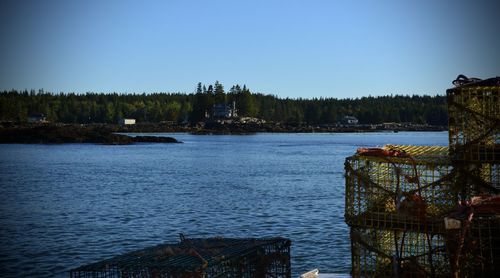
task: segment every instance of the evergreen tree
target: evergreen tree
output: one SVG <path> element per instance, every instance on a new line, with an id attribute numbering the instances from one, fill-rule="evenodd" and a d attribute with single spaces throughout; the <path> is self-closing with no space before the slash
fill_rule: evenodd
<path id="1" fill-rule="evenodd" d="M 226 103 L 226 94 L 225 96 L 223 85 L 218 82 L 220 81 L 216 81 L 214 85 L 214 91 L 215 97 L 214 102 L 217 103 Z"/>
<path id="2" fill-rule="evenodd" d="M 345 99 L 324 98 L 320 99 L 281 99 L 275 96 L 252 93 L 245 85 L 233 85 L 227 95 L 221 83 L 216 81 L 214 86 L 206 86 L 198 83 L 194 94 L 172 94 L 168 93 L 148 94 L 102 94 L 90 93 L 79 95 L 72 93 L 51 94 L 44 91 L 27 90 L 19 91 L 12 90 L 0 92 L 0 120 L 26 122 L 28 115 L 43 113 L 49 121 L 67 123 L 116 123 L 117 119 L 123 117 L 135 118 L 138 122 L 183 121 L 187 119 L 193 122 L 204 120 L 207 113 L 211 114 L 215 103 L 235 102 L 240 116 L 258 117 L 270 121 L 288 121 L 298 123 L 305 122 L 309 124 L 333 124 L 339 122 L 343 117 L 348 115 L 357 117 L 361 124 L 377 124 L 385 122 L 407 122 L 447 126 L 446 96 L 405 96 L 399 95 Z"/>
<path id="3" fill-rule="evenodd" d="M 204 90 L 202 88 L 202 84 L 200 81 L 197 85 L 196 93 L 199 94 L 203 93 Z"/>

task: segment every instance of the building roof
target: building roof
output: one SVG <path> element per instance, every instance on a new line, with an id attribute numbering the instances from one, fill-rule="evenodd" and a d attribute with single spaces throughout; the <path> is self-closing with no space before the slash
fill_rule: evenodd
<path id="1" fill-rule="evenodd" d="M 353 120 L 357 120 L 357 118 L 353 116 L 345 116 L 344 119 Z"/>

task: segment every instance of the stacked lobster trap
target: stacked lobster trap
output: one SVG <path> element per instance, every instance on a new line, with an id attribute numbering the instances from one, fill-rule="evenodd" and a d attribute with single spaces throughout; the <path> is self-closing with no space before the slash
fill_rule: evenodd
<path id="1" fill-rule="evenodd" d="M 500 271 L 500 198 L 496 194 L 500 193 L 500 78 L 481 80 L 459 76 L 454 82 L 455 87 L 446 91 L 449 110 L 449 147 L 387 145 L 382 148 L 360 148 L 354 156 L 346 158 L 345 169 L 346 183 L 345 220 L 351 229 L 352 273 L 353 277 L 491 277 Z"/>
<path id="2" fill-rule="evenodd" d="M 447 90 L 447 96 L 449 119 L 449 138 L 450 156 L 454 168 L 458 174 L 456 182 L 461 191 L 462 199 L 460 210 L 455 212 L 454 219 L 460 220 L 460 229 L 448 229 L 449 242 L 448 247 L 450 251 L 452 262 L 451 266 L 456 276 L 469 277 L 494 277 L 500 272 L 500 194 L 500 140 L 500 77 L 491 78 L 485 80 L 469 79 L 461 75 L 453 82 L 455 87 Z"/>
<path id="3" fill-rule="evenodd" d="M 346 197 L 345 218 L 347 223 L 352 226 L 378 228 L 424 230 L 432 231 L 441 229 L 441 225 L 434 220 L 446 213 L 456 205 L 458 198 L 452 191 L 454 172 L 447 154 L 447 147 L 431 147 L 387 145 L 380 149 L 368 149 L 346 159 L 345 167 L 346 171 Z"/>
<path id="4" fill-rule="evenodd" d="M 74 278 L 93 277 L 149 277 L 180 278 L 241 277 L 280 277 L 287 278 L 291 277 L 290 254 L 290 240 L 283 238 L 244 239 L 224 238 L 192 238 L 188 239 L 181 235 L 181 242 L 171 244 L 163 244 L 127 253 L 102 261 L 78 267 L 70 271 L 70 277 Z"/>
<path id="5" fill-rule="evenodd" d="M 353 270 L 352 275 L 356 277 L 446 277 L 450 276 L 448 255 L 445 246 L 445 238 L 440 234 L 427 233 L 410 230 L 397 229 L 353 228 L 351 228 L 351 241 Z"/>
<path id="6" fill-rule="evenodd" d="M 452 159 L 456 161 L 473 162 L 496 162 L 500 161 L 500 77 L 492 78 L 484 80 L 473 79 L 469 79 L 461 75 L 453 83 L 457 86 L 447 90 L 447 97 L 449 120 L 449 135 L 450 151 Z"/>
<path id="7" fill-rule="evenodd" d="M 446 238 L 442 235 L 445 228 L 443 219 L 455 206 L 460 198 L 454 189 L 454 179 L 456 174 L 449 159 L 447 147 L 432 147 L 387 145 L 380 149 L 359 149 L 357 154 L 346 159 L 346 196 L 345 219 L 351 228 L 352 272 L 353 277 L 379 277 L 383 276 L 402 277 L 446 277 L 451 275 L 450 260 L 445 247 Z"/>
<path id="8" fill-rule="evenodd" d="M 492 78 L 486 80 L 468 79 L 460 75 L 454 83 L 457 87 L 447 90 L 447 98 L 449 114 L 449 136 L 450 156 L 455 167 L 460 169 L 462 188 L 469 191 L 463 192 L 468 195 L 489 194 L 500 194 L 500 77 Z"/>

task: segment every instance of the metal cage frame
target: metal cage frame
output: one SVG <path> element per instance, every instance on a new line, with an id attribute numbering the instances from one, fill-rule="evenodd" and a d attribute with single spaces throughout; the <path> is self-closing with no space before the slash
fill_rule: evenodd
<path id="1" fill-rule="evenodd" d="M 346 173 L 345 220 L 350 226 L 359 227 L 389 228 L 431 232 L 443 231 L 444 227 L 442 217 L 455 207 L 459 199 L 458 191 L 454 186 L 455 172 L 448 157 L 448 149 L 444 147 L 386 145 L 383 149 L 395 149 L 403 152 L 408 155 L 404 157 L 371 156 L 355 155 L 347 158 L 345 165 Z"/>
<path id="2" fill-rule="evenodd" d="M 163 244 L 124 254 L 102 261 L 78 267 L 70 271 L 70 277 L 74 278 L 101 277 L 142 277 L 183 278 L 239 277 L 280 277 L 291 278 L 290 251 L 291 241 L 282 237 L 270 238 L 252 238 L 246 239 L 224 238 L 196 238 L 188 239 L 181 236 L 181 242 L 174 244 Z"/>
<path id="3" fill-rule="evenodd" d="M 500 162 L 500 77 L 497 77 L 470 83 L 452 88 L 447 90 L 447 97 L 449 120 L 449 138 L 450 154 L 453 160 L 464 161 Z"/>
<path id="4" fill-rule="evenodd" d="M 450 277 L 451 274 L 450 261 L 445 244 L 445 237 L 441 234 L 428 233 L 413 231 L 407 231 L 396 229 L 360 228 L 351 227 L 352 277 Z"/>

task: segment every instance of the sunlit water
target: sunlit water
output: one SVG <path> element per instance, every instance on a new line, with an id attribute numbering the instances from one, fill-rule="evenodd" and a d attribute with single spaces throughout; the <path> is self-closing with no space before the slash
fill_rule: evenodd
<path id="1" fill-rule="evenodd" d="M 343 220 L 344 196 L 344 158 L 354 153 L 358 146 L 380 146 L 384 144 L 447 145 L 447 132 L 410 133 L 393 133 L 303 134 L 263 134 L 240 136 L 206 136 L 170 133 L 185 144 L 141 144 L 122 146 L 83 144 L 39 145 L 0 145 L 0 272 L 3 277 L 35 276 L 40 277 L 67 276 L 69 269 L 125 252 L 161 243 L 178 241 L 178 234 L 183 232 L 187 236 L 264 237 L 269 236 L 282 236 L 292 239 L 292 276 L 313 268 L 319 268 L 323 272 L 349 273 L 350 267 L 350 246 L 347 227 Z"/>

